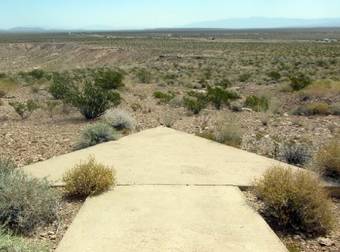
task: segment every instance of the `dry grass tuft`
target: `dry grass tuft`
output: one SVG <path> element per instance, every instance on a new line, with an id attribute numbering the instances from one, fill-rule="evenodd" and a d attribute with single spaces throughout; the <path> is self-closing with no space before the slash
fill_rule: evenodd
<path id="1" fill-rule="evenodd" d="M 10 79 L 0 79 L 0 92 L 4 94 L 2 95 L 6 95 L 9 92 L 14 91 L 17 87 L 17 83 L 14 81 Z"/>
<path id="2" fill-rule="evenodd" d="M 204 138 L 223 144 L 231 146 L 238 148 L 241 146 L 243 137 L 243 131 L 241 130 L 241 126 L 238 121 L 234 118 L 226 116 L 226 117 L 221 118 L 218 120 L 214 129 L 209 130 L 205 130 L 197 135 Z"/>
<path id="3" fill-rule="evenodd" d="M 331 110 L 330 106 L 326 103 L 322 102 L 314 102 L 316 103 L 311 103 L 303 105 L 300 106 L 293 111 L 293 114 L 297 115 L 306 116 L 320 115 L 325 116 L 331 114 Z"/>
<path id="4" fill-rule="evenodd" d="M 305 96 L 320 98 L 327 96 L 338 95 L 340 94 L 340 83 L 339 81 L 325 80 L 318 80 L 320 81 L 316 81 L 312 84 L 300 92 Z"/>
<path id="5" fill-rule="evenodd" d="M 85 198 L 89 196 L 97 195 L 109 190 L 111 187 L 115 185 L 115 171 L 111 168 L 99 163 L 97 163 L 94 157 L 90 157 L 86 163 L 81 163 L 77 165 L 71 170 L 65 173 L 63 180 L 65 184 L 65 192 L 66 196 L 74 198 Z"/>
<path id="6" fill-rule="evenodd" d="M 301 232 L 313 235 L 322 235 L 330 231 L 333 225 L 333 216 L 331 210 L 331 203 L 326 192 L 322 187 L 319 180 L 313 174 L 303 171 L 294 171 L 281 167 L 274 167 L 267 170 L 262 179 L 255 182 L 255 191 L 259 198 L 263 201 L 265 206 L 264 211 L 264 215 L 268 217 L 271 223 L 275 226 L 287 232 Z"/>
<path id="7" fill-rule="evenodd" d="M 321 174 L 339 179 L 340 179 L 340 137 L 336 137 L 335 139 L 330 142 L 320 149 L 318 153 L 316 154 L 314 164 L 315 162 L 315 167 Z"/>

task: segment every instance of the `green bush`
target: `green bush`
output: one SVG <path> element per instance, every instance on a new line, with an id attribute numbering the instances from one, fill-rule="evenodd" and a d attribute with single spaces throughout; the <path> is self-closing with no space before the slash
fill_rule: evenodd
<path id="1" fill-rule="evenodd" d="M 31 233 L 36 228 L 41 225 L 47 224 L 52 222 L 57 219 L 58 202 L 59 198 L 56 192 L 52 189 L 47 181 L 29 177 L 20 170 L 9 168 L 7 164 L 0 174 L 0 187 L 1 191 L 0 196 L 0 225 L 11 230 L 16 233 L 27 234 Z"/>
<path id="2" fill-rule="evenodd" d="M 107 110 L 103 117 L 103 118 L 106 123 L 112 127 L 118 130 L 131 130 L 135 129 L 136 125 L 136 122 L 134 118 L 127 112 L 122 110 L 116 109 L 112 110 Z"/>
<path id="3" fill-rule="evenodd" d="M 68 96 L 71 96 L 76 90 L 76 89 L 71 79 L 66 74 L 54 73 L 53 75 L 52 82 L 49 87 L 49 91 L 54 98 L 59 100 L 63 100 L 69 98 Z"/>
<path id="4" fill-rule="evenodd" d="M 183 100 L 184 107 L 185 107 L 189 110 L 195 114 L 199 114 L 202 109 L 206 108 L 207 104 L 206 101 L 195 97 L 184 97 Z"/>
<path id="5" fill-rule="evenodd" d="M 340 179 L 340 137 L 336 137 L 335 139 L 331 141 L 321 148 L 315 156 L 315 161 L 314 162 L 318 171 L 327 176 L 333 177 L 337 179 Z"/>
<path id="6" fill-rule="evenodd" d="M 246 82 L 251 78 L 251 74 L 249 73 L 243 73 L 245 74 L 241 74 L 239 77 L 239 81 L 242 82 Z"/>
<path id="7" fill-rule="evenodd" d="M 49 251 L 48 247 L 36 242 L 30 242 L 30 243 L 26 241 L 22 238 L 14 236 L 8 233 L 1 229 L 0 230 L 0 251 L 5 252 L 47 252 Z"/>
<path id="8" fill-rule="evenodd" d="M 294 91 L 298 91 L 303 89 L 308 86 L 312 83 L 312 79 L 305 74 L 300 72 L 295 74 L 289 77 L 291 82 L 290 85 L 290 86 Z"/>
<path id="9" fill-rule="evenodd" d="M 77 88 L 67 74 L 63 74 L 55 73 L 53 77 L 53 81 L 49 88 L 49 91 L 55 99 L 62 99 L 66 104 L 71 104 L 78 109 L 83 116 L 87 119 L 93 119 L 100 116 L 108 109 L 112 106 L 116 106 L 122 101 L 119 93 L 109 90 L 117 88 L 123 85 L 122 80 L 122 74 L 108 69 L 98 71 L 95 82 L 93 83 L 87 81 L 82 89 Z"/>
<path id="10" fill-rule="evenodd" d="M 229 105 L 230 103 L 230 101 L 235 100 L 240 98 L 240 96 L 236 93 L 232 91 L 225 90 L 222 88 L 218 87 L 212 88 L 213 87 L 208 87 L 208 91 L 207 96 L 208 101 L 213 103 L 216 108 L 216 109 L 220 109 L 222 106 L 223 105 Z"/>
<path id="11" fill-rule="evenodd" d="M 63 181 L 65 184 L 65 193 L 68 197 L 79 198 L 85 198 L 89 196 L 97 195 L 109 190 L 115 183 L 115 171 L 111 168 L 98 163 L 96 161 L 92 156 L 86 163 L 81 163 L 77 165 L 63 176 Z"/>
<path id="12" fill-rule="evenodd" d="M 95 74 L 95 83 L 102 88 L 108 90 L 117 89 L 124 86 L 123 79 L 124 79 L 124 75 L 121 72 L 106 68 L 102 68 L 104 69 L 99 69 Z"/>
<path id="13" fill-rule="evenodd" d="M 87 127 L 82 131 L 81 136 L 77 143 L 76 142 L 75 149 L 77 150 L 82 149 L 102 143 L 114 140 L 116 140 L 119 138 L 119 134 L 109 125 L 105 123 L 97 123 L 95 124 Z"/>
<path id="14" fill-rule="evenodd" d="M 189 110 L 195 114 L 199 114 L 199 113 L 202 109 L 206 108 L 209 102 L 208 98 L 206 93 L 198 92 L 194 91 L 190 91 L 186 94 L 188 94 L 188 96 L 183 97 L 183 105 Z"/>
<path id="15" fill-rule="evenodd" d="M 100 116 L 108 109 L 112 106 L 116 106 L 116 105 L 120 104 L 121 100 L 120 94 L 116 92 L 108 90 L 105 90 L 100 87 L 89 82 L 87 82 L 82 90 L 79 90 L 71 96 L 70 100 L 72 105 L 79 109 L 80 113 L 87 119 L 94 119 Z"/>
<path id="16" fill-rule="evenodd" d="M 45 74 L 44 70 L 40 69 L 35 69 L 27 73 L 35 79 L 38 80 L 42 79 L 45 75 Z"/>
<path id="17" fill-rule="evenodd" d="M 308 116 L 317 115 L 327 115 L 331 114 L 331 110 L 330 106 L 326 103 L 322 102 L 318 102 L 316 103 L 311 103 L 303 105 L 300 106 L 293 111 L 293 114 L 296 115 Z"/>
<path id="18" fill-rule="evenodd" d="M 13 107 L 15 111 L 21 118 L 22 119 L 27 119 L 32 113 L 34 111 L 39 108 L 39 106 L 36 102 L 32 100 L 29 100 L 25 102 L 10 102 L 9 105 Z"/>
<path id="19" fill-rule="evenodd" d="M 285 231 L 311 234 L 312 235 L 324 235 L 333 227 L 333 219 L 331 205 L 329 198 L 318 179 L 312 174 L 303 170 L 297 171 L 280 167 L 274 167 L 266 171 L 262 179 L 258 180 L 255 184 L 255 191 L 264 204 L 263 214 L 268 217 L 271 224 Z"/>
<path id="20" fill-rule="evenodd" d="M 161 103 L 165 104 L 170 102 L 175 96 L 175 94 L 171 92 L 165 93 L 164 93 L 160 91 L 155 91 L 157 92 L 154 92 L 153 96 L 155 97 L 153 98 L 159 99 L 160 103 Z"/>
<path id="21" fill-rule="evenodd" d="M 263 111 L 264 112 L 268 111 L 269 107 L 269 103 L 268 98 L 267 98 L 263 96 L 259 97 L 254 95 L 247 97 L 244 105 L 249 108 L 250 108 L 257 112 Z"/>
<path id="22" fill-rule="evenodd" d="M 281 74 L 279 72 L 275 71 L 271 71 L 267 73 L 267 75 L 271 80 L 275 81 L 279 81 L 281 78 Z"/>

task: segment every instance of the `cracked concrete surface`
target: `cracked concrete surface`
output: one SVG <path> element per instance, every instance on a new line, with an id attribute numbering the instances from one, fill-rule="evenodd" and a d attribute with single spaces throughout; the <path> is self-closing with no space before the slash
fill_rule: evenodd
<path id="1" fill-rule="evenodd" d="M 175 184 L 216 185 L 225 185 L 250 186 L 253 182 L 255 178 L 259 178 L 268 167 L 280 165 L 288 166 L 287 164 L 235 148 L 219 144 L 215 142 L 171 129 L 167 128 L 159 127 L 128 136 L 123 138 L 118 141 L 106 143 L 64 155 L 38 163 L 27 166 L 23 168 L 26 172 L 41 178 L 46 177 L 57 185 L 62 185 L 61 181 L 62 175 L 76 164 L 87 159 L 91 155 L 95 156 L 96 160 L 100 162 L 115 168 L 119 184 Z"/>
<path id="2" fill-rule="evenodd" d="M 88 198 L 58 247 L 56 252 L 106 252 L 155 251 L 206 252 L 210 251 L 253 252 L 282 252 L 287 250 L 275 234 L 261 217 L 248 206 L 239 188 L 251 186 L 254 179 L 261 177 L 264 171 L 271 166 L 284 165 L 280 162 L 167 128 L 160 127 L 125 137 L 115 142 L 110 142 L 64 155 L 22 168 L 28 173 L 39 178 L 46 177 L 56 185 L 62 185 L 61 181 L 62 175 L 76 164 L 87 159 L 92 154 L 98 161 L 115 168 L 117 172 L 118 186 L 113 190 L 97 197 Z"/>

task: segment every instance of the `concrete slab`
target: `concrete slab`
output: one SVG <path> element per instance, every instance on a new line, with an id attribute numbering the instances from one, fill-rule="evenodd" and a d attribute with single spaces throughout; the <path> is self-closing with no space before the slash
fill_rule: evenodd
<path id="1" fill-rule="evenodd" d="M 56 252 L 109 252 L 113 251 L 120 252 L 160 252 L 174 251 L 181 252 L 226 252 L 280 252 L 287 251 L 279 239 L 260 216 L 247 205 L 240 190 L 236 187 L 216 186 L 121 186 L 103 195 L 87 200 L 59 245 Z"/>
<path id="2" fill-rule="evenodd" d="M 280 162 L 235 148 L 230 147 L 192 135 L 167 128 L 159 127 L 122 138 L 118 141 L 101 144 L 90 148 L 74 152 L 64 155 L 42 162 L 27 166 L 22 169 L 36 177 L 47 177 L 57 185 L 61 183 L 62 175 L 69 169 L 81 161 L 85 161 L 90 155 L 94 155 L 96 159 L 100 162 L 113 167 L 117 170 L 118 183 L 131 185 L 136 184 L 165 184 L 228 185 L 247 186 L 251 185 L 254 179 L 260 177 L 267 168 L 276 165 L 286 165 Z"/>

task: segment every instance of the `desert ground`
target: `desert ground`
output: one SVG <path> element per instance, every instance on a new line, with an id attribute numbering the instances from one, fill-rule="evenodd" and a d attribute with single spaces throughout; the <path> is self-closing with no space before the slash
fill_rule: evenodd
<path id="1" fill-rule="evenodd" d="M 116 108 L 130 114 L 136 121 L 136 131 L 153 128 L 161 125 L 218 141 L 218 134 L 224 131 L 232 135 L 232 143 L 223 138 L 220 142 L 288 163 L 286 155 L 288 148 L 298 148 L 304 155 L 303 161 L 293 164 L 305 168 L 310 168 L 314 155 L 331 139 L 339 139 L 340 117 L 340 29 L 307 29 L 295 30 L 283 29 L 278 30 L 226 31 L 194 31 L 158 30 L 145 32 L 33 34 L 0 34 L 0 156 L 10 158 L 20 167 L 73 151 L 83 129 L 101 119 L 86 120 L 75 107 L 52 96 L 49 89 L 55 75 L 64 75 L 72 85 L 81 86 L 87 81 L 92 81 L 100 70 L 109 69 L 122 73 L 124 85 L 117 89 L 123 100 Z M 277 233 L 292 251 L 338 251 L 340 247 L 340 231 L 337 227 L 327 238 L 332 241 L 330 245 L 315 238 Z M 217 87 L 238 96 L 217 106 L 212 102 L 208 102 L 197 111 L 186 102 Z M 38 106 L 23 117 L 14 109 L 13 103 L 25 103 L 31 101 Z M 64 201 L 63 215 L 68 223 L 79 207 L 79 202 L 72 204 Z M 48 236 L 48 229 L 39 232 L 34 239 L 50 240 L 54 244 L 59 240 L 53 232 Z M 340 221 L 340 202 L 334 198 L 334 211 L 337 215 L 337 226 Z M 247 101 L 251 97 L 257 97 L 261 101 L 255 105 Z M 251 193 L 246 193 L 250 203 L 258 207 Z M 307 84 L 302 87 L 294 87 L 295 82 Z"/>

